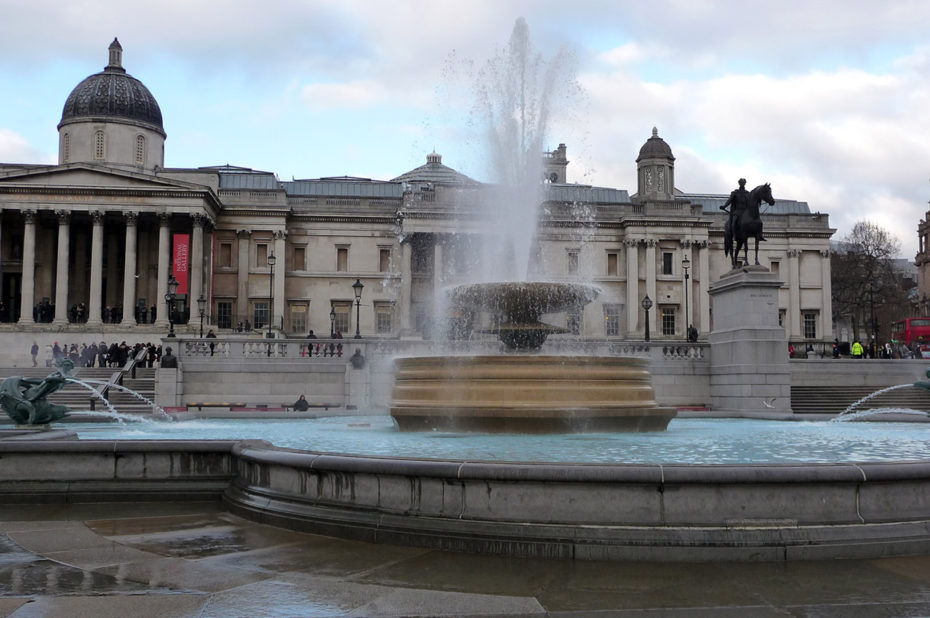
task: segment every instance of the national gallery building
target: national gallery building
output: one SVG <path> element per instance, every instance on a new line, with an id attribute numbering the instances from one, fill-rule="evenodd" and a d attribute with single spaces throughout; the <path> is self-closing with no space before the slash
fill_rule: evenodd
<path id="1" fill-rule="evenodd" d="M 0 164 L 1 330 L 29 334 L 75 333 L 73 338 L 151 340 L 167 332 L 170 323 L 166 294 L 175 289 L 174 329 L 180 334 L 198 334 L 200 323 L 220 334 L 267 328 L 269 321 L 278 336 L 305 337 L 311 329 L 321 338 L 335 331 L 368 339 L 430 339 L 467 318 L 435 301 L 441 287 L 470 280 L 466 253 L 476 235 L 488 234 L 468 211 L 496 188 L 473 180 L 443 164 L 440 154 L 428 153 L 425 164 L 387 181 L 348 177 L 282 181 L 273 173 L 232 166 L 213 166 L 187 169 L 166 167 L 162 112 L 151 92 L 123 68 L 121 45 L 114 39 L 106 68 L 78 83 L 64 103 L 59 129 L 58 165 Z M 731 268 L 723 249 L 726 195 L 682 192 L 675 187 L 675 157 L 654 128 L 635 158 L 638 181 L 634 191 L 569 183 L 567 146 L 542 154 L 545 173 L 536 249 L 550 280 L 595 282 L 603 291 L 584 311 L 549 318 L 569 332 L 559 336 L 606 340 L 645 338 L 644 298 L 649 297 L 652 340 L 683 341 L 689 323 L 704 337 L 714 326 L 708 286 Z M 758 256 L 783 282 L 779 295 L 780 321 L 794 345 L 832 340 L 829 240 L 833 233 L 826 214 L 812 213 L 807 203 L 780 199 L 774 186 L 776 204 L 762 211 L 766 239 Z M 750 179 L 748 189 L 766 179 Z"/>

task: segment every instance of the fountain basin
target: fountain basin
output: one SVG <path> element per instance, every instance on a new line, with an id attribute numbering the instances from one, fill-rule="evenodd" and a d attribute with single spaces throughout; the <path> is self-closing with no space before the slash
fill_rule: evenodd
<path id="1" fill-rule="evenodd" d="M 660 407 L 656 402 L 647 360 L 638 358 L 532 355 L 414 357 L 395 360 L 395 383 L 392 396 L 391 413 L 401 431 L 475 431 L 497 433 L 536 433 L 664 431 L 677 413 L 674 408 Z"/>

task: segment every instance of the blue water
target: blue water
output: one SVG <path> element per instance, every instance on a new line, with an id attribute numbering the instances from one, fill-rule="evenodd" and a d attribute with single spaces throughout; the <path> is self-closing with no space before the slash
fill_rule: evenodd
<path id="1" fill-rule="evenodd" d="M 262 439 L 279 446 L 319 452 L 474 461 L 609 463 L 692 463 L 696 464 L 854 462 L 930 459 L 930 423 L 861 422 L 845 423 L 735 419 L 673 419 L 666 432 L 631 434 L 616 433 L 539 435 L 502 435 L 434 432 L 430 433 L 398 433 L 390 416 L 360 416 L 315 419 L 271 420 L 201 420 L 170 423 L 75 423 L 66 427 L 79 433 L 80 439 Z"/>

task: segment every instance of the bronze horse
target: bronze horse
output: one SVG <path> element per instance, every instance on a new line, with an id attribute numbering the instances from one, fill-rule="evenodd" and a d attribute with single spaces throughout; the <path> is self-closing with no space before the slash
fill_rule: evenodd
<path id="1" fill-rule="evenodd" d="M 731 256 L 732 268 L 736 269 L 738 265 L 738 256 L 741 249 L 744 253 L 743 264 L 748 264 L 748 238 L 755 238 L 755 264 L 759 265 L 758 253 L 759 249 L 759 242 L 765 240 L 762 235 L 763 225 L 760 215 L 760 205 L 763 201 L 771 206 L 775 203 L 769 182 L 754 188 L 749 194 L 749 204 L 742 212 L 736 213 L 734 217 L 729 217 L 725 226 L 725 234 L 724 243 L 725 255 Z M 737 242 L 734 251 L 734 240 Z M 731 230 L 731 220 L 733 224 Z"/>

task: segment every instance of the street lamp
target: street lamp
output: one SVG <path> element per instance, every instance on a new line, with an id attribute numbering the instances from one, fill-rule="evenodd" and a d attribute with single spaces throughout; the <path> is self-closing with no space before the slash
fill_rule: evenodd
<path id="1" fill-rule="evenodd" d="M 336 315 L 333 304 L 331 306 L 331 310 L 329 315 L 331 323 L 331 327 L 330 338 L 335 338 L 334 321 L 335 323 Z"/>
<path id="2" fill-rule="evenodd" d="M 689 270 L 691 263 L 688 257 L 686 255 L 682 262 L 682 266 L 684 273 L 684 330 L 686 337 L 686 341 L 690 341 L 690 329 L 688 295 L 689 297 Z"/>
<path id="3" fill-rule="evenodd" d="M 168 280 L 167 287 L 168 291 L 165 295 L 165 299 L 167 306 L 170 330 L 167 337 L 172 338 L 176 337 L 174 330 L 174 309 L 177 292 L 179 285 L 179 281 L 171 273 Z"/>
<path id="4" fill-rule="evenodd" d="M 205 308 L 206 300 L 202 294 L 201 294 L 197 301 L 199 311 L 200 321 L 200 338 L 203 338 L 203 322 L 205 314 Z"/>
<path id="5" fill-rule="evenodd" d="M 356 323 L 356 331 L 355 338 L 360 339 L 361 337 L 359 328 L 360 310 L 360 300 L 362 292 L 364 286 L 358 278 L 352 286 L 354 291 L 356 303 L 357 310 Z"/>
<path id="6" fill-rule="evenodd" d="M 645 314 L 645 341 L 650 341 L 649 322 L 649 311 L 653 306 L 653 301 L 646 295 L 642 301 L 641 305 L 644 310 Z"/>
<path id="7" fill-rule="evenodd" d="M 270 278 L 269 297 L 270 295 L 269 311 L 267 329 L 268 327 L 267 337 L 269 339 L 274 337 L 272 329 L 272 325 L 274 306 L 274 300 L 273 296 L 274 290 L 274 268 L 276 261 L 276 256 L 272 253 L 267 256 L 267 262 L 270 268 Z M 270 356 L 270 346 L 267 354 Z"/>

